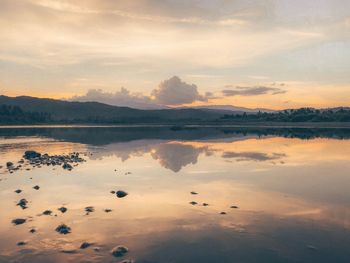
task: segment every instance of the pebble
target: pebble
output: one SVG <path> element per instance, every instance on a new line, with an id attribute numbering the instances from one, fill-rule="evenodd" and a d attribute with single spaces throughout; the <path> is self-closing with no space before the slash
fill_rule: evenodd
<path id="1" fill-rule="evenodd" d="M 190 201 L 192 202 L 189 202 L 189 204 L 193 205 L 197 205 L 198 203 L 194 201 Z"/>
<path id="2" fill-rule="evenodd" d="M 28 201 L 27 200 L 23 198 L 23 199 L 20 200 L 17 204 L 17 206 L 19 206 L 23 209 L 29 208 L 27 206 Z"/>
<path id="3" fill-rule="evenodd" d="M 25 241 L 21 241 L 17 243 L 17 246 L 23 246 L 27 244 Z"/>
<path id="4" fill-rule="evenodd" d="M 80 247 L 80 249 L 85 249 L 91 246 L 92 244 L 93 243 L 83 242 Z"/>
<path id="5" fill-rule="evenodd" d="M 113 248 L 111 252 L 114 257 L 122 257 L 129 251 L 127 247 L 123 246 L 118 246 L 114 248 Z"/>
<path id="6" fill-rule="evenodd" d="M 128 195 L 128 193 L 124 191 L 120 190 L 116 192 L 116 196 L 119 198 L 122 198 Z"/>
<path id="7" fill-rule="evenodd" d="M 94 207 L 90 206 L 88 207 L 86 207 L 85 210 L 87 213 L 87 215 L 90 213 L 95 211 Z"/>
<path id="8" fill-rule="evenodd" d="M 61 234 L 65 234 L 64 235 L 71 233 L 71 228 L 64 224 L 59 225 L 55 230 L 57 230 L 55 231 Z"/>
<path id="9" fill-rule="evenodd" d="M 41 188 L 37 185 L 33 187 L 33 189 L 38 190 Z"/>
<path id="10" fill-rule="evenodd" d="M 52 213 L 52 211 L 50 210 L 45 210 L 43 213 L 43 215 L 51 215 Z"/>
<path id="11" fill-rule="evenodd" d="M 65 213 L 68 209 L 65 207 L 61 207 L 57 209 L 62 213 Z"/>
<path id="12" fill-rule="evenodd" d="M 20 225 L 26 222 L 26 219 L 18 218 L 17 219 L 13 219 L 12 222 L 14 225 Z"/>
<path id="13" fill-rule="evenodd" d="M 22 192 L 22 190 L 20 189 L 16 189 L 18 190 L 13 191 L 18 194 Z"/>

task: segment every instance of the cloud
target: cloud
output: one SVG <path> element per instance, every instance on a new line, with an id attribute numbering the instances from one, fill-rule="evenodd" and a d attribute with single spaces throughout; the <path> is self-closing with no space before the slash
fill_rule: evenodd
<path id="1" fill-rule="evenodd" d="M 199 94 L 196 84 L 189 84 L 182 81 L 179 77 L 175 76 L 171 78 L 160 83 L 157 89 L 152 90 L 152 95 L 155 101 L 161 104 L 170 105 L 177 105 L 188 104 L 197 101 L 206 101 L 214 95 L 208 92 L 204 95 Z"/>
<path id="2" fill-rule="evenodd" d="M 283 153 L 273 153 L 270 155 L 266 153 L 258 152 L 224 152 L 222 155 L 223 158 L 234 158 L 238 160 L 239 161 L 267 161 L 279 159 L 287 156 Z"/>
<path id="3" fill-rule="evenodd" d="M 122 106 L 143 109 L 154 109 L 167 108 L 167 105 L 172 106 L 187 104 L 197 101 L 208 101 L 208 99 L 214 98 L 214 94 L 210 92 L 206 92 L 203 96 L 198 91 L 196 85 L 183 82 L 178 76 L 173 76 L 172 78 L 162 81 L 157 88 L 152 91 L 150 96 L 135 92 L 131 92 L 127 89 L 122 87 L 119 91 L 114 92 L 106 92 L 100 89 L 90 89 L 85 95 L 72 97 L 68 100 L 75 101 L 82 101 L 80 102 L 95 101 L 116 106 Z"/>
<path id="4" fill-rule="evenodd" d="M 283 94 L 287 92 L 288 91 L 279 88 L 262 86 L 246 87 L 239 87 L 239 86 L 232 89 L 228 89 L 222 90 L 222 94 L 225 96 L 254 96 L 268 94 L 276 95 L 277 94 Z M 226 86 L 229 87 L 231 86 Z"/>
<path id="5" fill-rule="evenodd" d="M 88 101 L 94 101 L 116 106 L 120 106 L 136 108 L 143 109 L 151 109 L 164 108 L 164 106 L 158 105 L 148 96 L 146 96 L 140 93 L 135 93 L 131 92 L 125 88 L 122 88 L 114 93 L 110 92 L 105 92 L 100 89 L 90 89 L 85 95 L 72 97 L 70 100 L 75 101 L 87 102 Z"/>

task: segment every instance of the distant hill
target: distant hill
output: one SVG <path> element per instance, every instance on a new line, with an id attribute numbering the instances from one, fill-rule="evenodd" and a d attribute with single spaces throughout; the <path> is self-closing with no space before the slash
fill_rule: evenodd
<path id="1" fill-rule="evenodd" d="M 16 97 L 0 96 L 0 124 L 100 124 L 171 124 L 176 126 L 186 124 L 204 124 L 261 123 L 312 122 L 350 122 L 350 109 L 342 107 L 330 109 L 318 109 L 308 108 L 294 109 L 279 111 L 273 111 L 261 109 L 253 109 L 239 108 L 227 106 L 214 106 L 191 108 L 161 109 L 157 110 L 144 110 L 125 107 L 118 107 L 96 102 L 73 102 L 60 100 L 39 98 L 24 96 Z"/>
<path id="2" fill-rule="evenodd" d="M 38 98 L 25 96 L 16 97 L 0 96 L 0 105 L 17 106 L 25 112 L 35 113 L 43 113 L 48 114 L 52 122 L 61 122 L 76 123 L 80 122 L 87 123 L 139 123 L 160 122 L 160 123 L 168 121 L 173 122 L 179 121 L 208 120 L 213 120 L 221 117 L 224 114 L 216 112 L 210 112 L 200 109 L 174 109 L 152 110 L 143 110 L 124 107 L 120 107 L 108 105 L 96 102 L 72 102 L 59 100 Z"/>

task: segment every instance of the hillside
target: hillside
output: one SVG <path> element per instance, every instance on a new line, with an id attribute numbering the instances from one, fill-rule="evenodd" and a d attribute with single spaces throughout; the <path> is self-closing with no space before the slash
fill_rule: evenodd
<path id="1" fill-rule="evenodd" d="M 155 122 L 195 120 L 213 120 L 222 117 L 223 114 L 213 111 L 209 111 L 198 109 L 175 109 L 153 110 L 142 110 L 125 107 L 112 106 L 96 102 L 72 102 L 50 99 L 44 99 L 24 96 L 18 97 L 14 97 L 0 96 L 0 105 L 16 106 L 25 112 L 34 113 L 43 113 L 48 114 L 52 122 L 69 122 L 67 123 L 78 122 L 107 123 L 144 123 Z"/>
<path id="2" fill-rule="evenodd" d="M 350 108 L 318 109 L 308 108 L 294 109 L 272 112 L 261 111 L 255 112 L 247 112 L 208 108 L 186 108 L 151 110 L 145 110 L 113 106 L 95 102 L 73 102 L 50 99 L 44 99 L 24 96 L 18 97 L 14 97 L 0 96 L 0 124 L 90 124 L 170 124 L 174 125 L 191 124 L 220 124 L 247 123 L 251 124 L 258 123 L 286 123 L 291 122 L 295 123 L 318 122 L 350 122 Z"/>

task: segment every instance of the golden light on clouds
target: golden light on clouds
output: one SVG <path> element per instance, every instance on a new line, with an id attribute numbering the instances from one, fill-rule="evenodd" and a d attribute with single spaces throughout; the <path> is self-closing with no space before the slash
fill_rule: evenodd
<path id="1" fill-rule="evenodd" d="M 100 89 L 104 92 L 113 94 L 123 87 L 131 93 L 140 93 L 149 97 L 162 81 L 178 76 L 186 83 L 196 85 L 199 95 L 213 94 L 208 100 L 195 100 L 188 105 L 212 104 L 225 104 L 249 107 L 282 108 L 309 106 L 318 107 L 349 106 L 350 102 L 345 99 L 350 93 L 349 60 L 350 18 L 350 4 L 343 1 L 286 1 L 177 1 L 160 3 L 153 0 L 131 1 L 91 0 L 87 1 L 41 0 L 3 0 L 0 4 L 0 93 L 7 95 L 26 95 L 57 98 L 83 96 L 91 89 Z M 252 96 L 221 96 L 226 85 L 249 87 L 263 86 L 272 87 L 272 83 L 285 83 L 284 93 L 274 94 L 269 93 Z"/>

